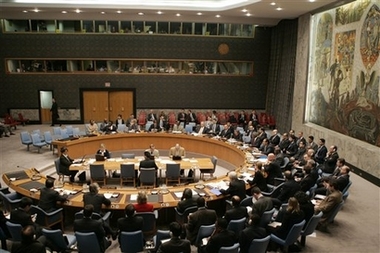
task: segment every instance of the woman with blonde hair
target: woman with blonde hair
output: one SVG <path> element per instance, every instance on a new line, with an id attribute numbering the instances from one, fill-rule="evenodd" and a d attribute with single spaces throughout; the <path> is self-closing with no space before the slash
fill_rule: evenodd
<path id="1" fill-rule="evenodd" d="M 88 126 L 87 125 L 87 130 L 89 134 L 93 134 L 98 135 L 99 133 L 99 131 L 97 123 L 95 121 L 91 119 Z"/>
<path id="2" fill-rule="evenodd" d="M 136 212 L 153 212 L 154 209 L 152 204 L 148 203 L 147 202 L 147 196 L 146 192 L 142 191 L 140 191 L 137 196 L 137 203 L 135 204 L 134 205 Z"/>

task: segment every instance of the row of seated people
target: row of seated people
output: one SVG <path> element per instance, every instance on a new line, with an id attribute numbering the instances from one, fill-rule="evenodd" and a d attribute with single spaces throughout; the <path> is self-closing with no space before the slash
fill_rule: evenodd
<path id="1" fill-rule="evenodd" d="M 10 137 L 10 135 L 15 135 L 12 130 L 12 127 L 8 124 L 3 123 L 5 122 L 0 121 L 0 138 L 5 137 Z"/>

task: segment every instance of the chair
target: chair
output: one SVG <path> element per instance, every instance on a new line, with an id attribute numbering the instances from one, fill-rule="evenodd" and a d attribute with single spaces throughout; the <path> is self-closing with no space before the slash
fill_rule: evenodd
<path id="1" fill-rule="evenodd" d="M 75 235 L 64 234 L 67 240 L 68 241 L 66 241 L 62 232 L 60 229 L 54 230 L 50 230 L 43 228 L 42 231 L 43 235 L 49 240 L 57 247 L 61 250 L 63 251 L 68 250 L 72 249 L 71 248 L 76 242 L 77 241 Z"/>
<path id="2" fill-rule="evenodd" d="M 202 169 L 200 172 L 200 177 L 201 179 L 204 178 L 204 174 L 210 174 L 211 177 L 213 177 L 213 173 L 215 172 L 216 166 L 218 159 L 216 156 L 212 156 L 211 160 L 213 165 L 213 168 L 211 169 Z"/>
<path id="3" fill-rule="evenodd" d="M 342 200 L 339 204 L 334 207 L 334 208 L 331 212 L 329 216 L 327 217 L 326 222 L 327 224 L 332 223 L 333 223 L 336 216 L 339 211 L 340 211 L 344 204 L 344 200 Z"/>
<path id="4" fill-rule="evenodd" d="M 135 158 L 135 154 L 133 153 L 125 153 L 121 155 L 121 158 L 124 159 L 134 159 Z"/>
<path id="5" fill-rule="evenodd" d="M 11 115 L 7 114 L 6 114 L 4 118 L 4 122 L 6 125 L 10 125 L 8 126 L 15 128 L 13 129 L 17 129 L 17 125 L 21 124 L 21 123 L 15 120 Z"/>
<path id="6" fill-rule="evenodd" d="M 239 243 L 235 243 L 234 245 L 227 247 L 221 247 L 218 252 L 221 253 L 238 253 L 239 251 L 239 245 L 240 247 Z"/>
<path id="7" fill-rule="evenodd" d="M 197 211 L 198 207 L 196 206 L 193 206 L 186 208 L 183 213 L 179 212 L 176 206 L 175 209 L 174 207 L 176 214 L 176 221 L 180 224 L 182 225 L 188 222 L 188 216 L 189 214 L 194 212 Z"/>
<path id="8" fill-rule="evenodd" d="M 73 130 L 73 126 L 71 125 L 67 125 L 66 128 L 67 133 L 69 136 L 69 137 L 74 135 Z"/>
<path id="9" fill-rule="evenodd" d="M 133 164 L 120 164 L 120 186 L 123 186 L 123 183 L 126 182 L 133 182 L 133 187 L 137 186 L 136 185 L 136 180 L 135 165 Z"/>
<path id="10" fill-rule="evenodd" d="M 125 124 L 118 124 L 117 131 L 117 132 L 121 133 L 119 132 L 126 132 L 127 127 L 126 126 Z"/>
<path id="11" fill-rule="evenodd" d="M 64 231 L 63 220 L 63 207 L 48 213 L 39 207 L 34 205 L 31 205 L 30 213 L 33 214 L 37 214 L 37 217 L 35 223 L 39 224 L 41 226 L 47 228 L 51 228 L 53 225 L 61 223 L 61 230 Z"/>
<path id="12" fill-rule="evenodd" d="M 12 241 L 21 241 L 21 236 L 22 226 L 20 224 L 16 224 L 8 221 L 6 221 L 6 225 L 11 236 Z"/>
<path id="13" fill-rule="evenodd" d="M 252 201 L 252 196 L 250 196 L 245 198 L 240 202 L 240 206 L 246 206 L 244 207 L 251 206 L 252 206 L 253 202 Z"/>
<path id="14" fill-rule="evenodd" d="M 63 182 L 64 180 L 65 175 L 60 172 L 60 158 L 58 158 L 54 160 L 55 168 L 56 168 L 56 172 L 59 177 L 58 179 L 61 180 L 61 177 Z"/>
<path id="15" fill-rule="evenodd" d="M 20 136 L 22 144 L 27 145 L 27 151 L 29 151 L 29 147 L 32 143 L 33 145 L 33 142 L 29 133 L 25 131 L 24 131 L 20 133 Z"/>
<path id="16" fill-rule="evenodd" d="M 342 190 L 342 194 L 344 195 L 347 191 L 348 193 L 348 190 L 352 184 L 352 180 L 351 182 L 350 180 L 346 187 Z"/>
<path id="17" fill-rule="evenodd" d="M 185 132 L 188 133 L 192 133 L 193 131 L 193 126 L 191 125 L 186 125 L 185 128 Z"/>
<path id="18" fill-rule="evenodd" d="M 68 139 L 70 137 L 67 131 L 67 129 L 62 129 L 60 130 L 61 134 L 61 138 L 64 139 Z"/>
<path id="19" fill-rule="evenodd" d="M 45 131 L 44 134 L 44 138 L 45 142 L 49 145 L 51 151 L 52 149 L 54 154 L 54 151 L 52 143 L 53 139 L 50 131 Z"/>
<path id="20" fill-rule="evenodd" d="M 41 141 L 40 136 L 36 133 L 35 133 L 31 135 L 32 139 L 32 142 L 33 146 L 38 148 L 38 153 L 40 153 L 40 151 L 41 147 L 45 146 L 48 144 L 44 141 Z"/>
<path id="21" fill-rule="evenodd" d="M 124 253 L 133 253 L 140 252 L 144 250 L 144 241 L 142 231 L 136 231 L 134 232 L 121 232 L 120 235 L 120 244 L 121 252 Z"/>
<path id="22" fill-rule="evenodd" d="M 92 183 L 96 182 L 100 182 L 106 185 L 106 177 L 104 168 L 104 164 L 90 164 L 90 173 L 91 181 Z"/>
<path id="23" fill-rule="evenodd" d="M 7 211 L 7 212 L 11 212 L 11 210 L 13 210 L 18 207 L 21 200 L 21 196 L 16 192 L 8 193 L 5 192 L 9 192 L 8 187 L 3 187 L 5 188 L 0 188 L 0 196 L 2 200 L 3 209 Z"/>
<path id="24" fill-rule="evenodd" d="M 286 253 L 288 252 L 288 247 L 298 240 L 297 239 L 300 235 L 302 229 L 305 224 L 305 220 L 304 220 L 301 222 L 293 225 L 293 226 L 289 232 L 285 240 L 280 238 L 273 234 L 270 235 L 271 240 L 274 242 L 283 246 L 283 252 Z"/>
<path id="25" fill-rule="evenodd" d="M 102 216 L 98 213 L 93 212 L 91 217 L 93 220 L 97 220 L 102 219 L 104 223 L 109 224 L 111 213 L 112 212 L 108 211 Z M 79 219 L 83 219 L 83 210 L 80 211 L 75 213 L 74 218 L 75 220 Z"/>
<path id="26" fill-rule="evenodd" d="M 148 132 L 150 127 L 153 123 L 153 121 L 147 121 L 145 127 L 145 131 Z"/>
<path id="27" fill-rule="evenodd" d="M 267 192 L 262 192 L 262 195 L 267 196 L 269 197 L 273 195 L 276 196 L 277 196 L 277 195 L 281 189 L 284 184 L 285 183 L 282 183 L 276 186 L 269 185 L 269 184 L 267 185 L 269 190 L 271 191 Z"/>
<path id="28" fill-rule="evenodd" d="M 140 168 L 140 174 L 139 178 L 140 180 L 140 184 L 141 186 L 148 185 L 152 185 L 153 187 L 153 189 L 156 185 L 156 172 L 155 168 Z"/>
<path id="29" fill-rule="evenodd" d="M 170 181 L 172 182 L 176 182 L 178 184 L 180 184 L 180 169 L 181 171 L 180 165 L 179 163 L 175 163 L 173 164 L 166 164 L 166 184 L 167 186 Z"/>
<path id="30" fill-rule="evenodd" d="M 142 217 L 144 219 L 142 231 L 145 236 L 148 235 L 152 235 L 156 233 L 156 213 L 154 212 L 136 212 L 135 215 L 138 216 Z"/>
<path id="31" fill-rule="evenodd" d="M 54 139 L 58 139 L 62 138 L 61 135 L 61 127 L 53 127 L 53 133 Z"/>
<path id="32" fill-rule="evenodd" d="M 282 166 L 279 167 L 283 170 L 286 168 L 290 161 L 288 157 L 284 157 L 284 162 Z"/>
<path id="33" fill-rule="evenodd" d="M 265 228 L 270 222 L 273 215 L 275 211 L 275 208 L 272 209 L 268 211 L 265 211 L 262 215 L 260 221 L 260 226 Z"/>
<path id="34" fill-rule="evenodd" d="M 319 212 L 318 214 L 314 214 L 310 219 L 306 225 L 303 229 L 300 234 L 301 235 L 301 239 L 300 244 L 303 246 L 305 246 L 306 240 L 306 236 L 311 235 L 315 230 L 323 214 L 323 212 Z"/>
<path id="35" fill-rule="evenodd" d="M 94 232 L 86 233 L 79 232 L 75 232 L 75 236 L 77 241 L 77 248 L 80 253 L 102 253 L 96 236 Z"/>
<path id="36" fill-rule="evenodd" d="M 265 253 L 267 250 L 268 245 L 271 238 L 269 234 L 267 237 L 260 239 L 256 239 L 252 240 L 250 247 L 248 252 L 251 253 Z"/>
<path id="37" fill-rule="evenodd" d="M 212 225 L 204 225 L 200 226 L 194 245 L 197 247 L 201 245 L 202 244 L 202 240 L 203 238 L 211 236 L 211 235 L 215 229 L 215 224 L 210 224 Z"/>
<path id="38" fill-rule="evenodd" d="M 274 116 L 273 115 L 269 115 L 268 118 L 268 125 L 270 129 L 275 129 L 276 127 L 276 121 Z"/>
<path id="39" fill-rule="evenodd" d="M 24 118 L 22 114 L 23 113 L 18 113 L 19 120 L 18 121 L 23 124 L 24 127 L 25 125 L 25 124 L 29 122 L 29 119 L 28 118 Z"/>
<path id="40" fill-rule="evenodd" d="M 155 236 L 154 235 L 153 240 L 155 246 L 155 250 L 156 252 L 162 243 L 161 242 L 161 241 L 167 239 L 171 238 L 170 233 L 170 231 L 168 230 L 157 230 L 157 232 Z"/>
<path id="41" fill-rule="evenodd" d="M 234 231 L 236 235 L 239 235 L 241 230 L 242 231 L 245 227 L 246 221 L 247 220 L 245 217 L 237 220 L 230 220 L 229 224 L 228 225 L 227 229 L 230 230 Z"/>

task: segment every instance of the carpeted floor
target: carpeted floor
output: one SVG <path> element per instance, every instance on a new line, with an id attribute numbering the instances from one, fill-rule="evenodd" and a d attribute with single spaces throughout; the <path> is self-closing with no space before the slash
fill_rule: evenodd
<path id="1" fill-rule="evenodd" d="M 380 203 L 380 189 L 357 175 L 351 173 L 351 179 L 353 183 L 350 189 L 350 194 L 343 208 L 338 214 L 334 223 L 329 226 L 329 233 L 324 233 L 317 231 L 311 236 L 307 237 L 306 246 L 301 252 L 320 252 L 339 253 L 348 252 L 357 253 L 361 252 L 366 253 L 376 253 L 380 252 Z M 39 129 L 42 131 L 52 130 L 50 126 L 46 125 L 28 125 L 26 126 L 20 126 L 13 132 L 16 134 L 8 138 L 4 137 L 0 139 L 0 170 L 1 174 L 11 171 L 34 167 L 38 169 L 45 174 L 54 174 L 54 166 L 53 162 L 56 157 L 48 148 L 43 148 L 39 155 L 36 148 L 30 146 L 30 151 L 26 151 L 26 146 L 21 144 L 20 135 L 21 131 L 31 131 Z M 120 252 L 117 243 L 114 242 L 106 252 Z M 220 167 L 218 174 L 223 174 L 227 171 Z M 83 131 L 84 125 L 78 125 Z M 348 163 L 350 158 L 346 157 Z M 2 179 L 0 183 L 4 186 Z"/>

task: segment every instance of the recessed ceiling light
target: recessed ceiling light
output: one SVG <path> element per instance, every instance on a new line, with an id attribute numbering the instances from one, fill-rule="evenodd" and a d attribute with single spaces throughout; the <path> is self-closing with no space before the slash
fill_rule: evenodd
<path id="1" fill-rule="evenodd" d="M 119 9 L 117 12 L 118 14 L 122 13 Z"/>
<path id="2" fill-rule="evenodd" d="M 160 15 L 164 13 L 160 11 L 159 11 L 156 13 Z"/>
<path id="3" fill-rule="evenodd" d="M 102 10 L 101 14 L 105 14 L 104 10 L 103 12 Z"/>
<path id="4" fill-rule="evenodd" d="M 273 6 L 277 4 L 275 2 L 271 2 L 273 3 L 271 3 L 269 4 Z"/>
<path id="5" fill-rule="evenodd" d="M 219 14 L 214 17 L 219 18 L 221 17 L 221 16 Z"/>
<path id="6" fill-rule="evenodd" d="M 61 11 L 61 13 L 66 14 L 68 12 L 66 11 Z"/>
<path id="7" fill-rule="evenodd" d="M 244 13 L 248 11 L 247 9 L 243 9 L 242 12 L 244 12 Z"/>
<path id="8" fill-rule="evenodd" d="M 41 10 L 36 9 L 32 10 L 37 13 Z"/>
<path id="9" fill-rule="evenodd" d="M 179 13 L 176 14 L 177 18 L 178 17 L 182 15 Z"/>
<path id="10" fill-rule="evenodd" d="M 145 14 L 143 12 L 139 12 L 138 15 L 142 15 L 141 16 Z"/>
<path id="11" fill-rule="evenodd" d="M 74 11 L 77 13 L 81 13 L 81 10 L 77 9 Z"/>
<path id="12" fill-rule="evenodd" d="M 248 16 L 248 17 L 252 15 L 253 14 L 247 13 L 244 15 Z"/>
<path id="13" fill-rule="evenodd" d="M 23 13 L 27 13 L 29 11 L 25 10 L 24 9 Z"/>
<path id="14" fill-rule="evenodd" d="M 309 0 L 309 2 L 315 2 L 315 0 Z"/>
<path id="15" fill-rule="evenodd" d="M 278 11 L 281 11 L 282 9 L 283 8 L 279 7 L 275 9 Z"/>
<path id="16" fill-rule="evenodd" d="M 199 16 L 203 14 L 200 12 L 198 12 L 197 15 L 199 15 Z"/>

